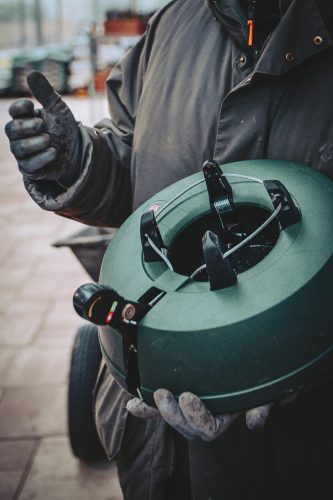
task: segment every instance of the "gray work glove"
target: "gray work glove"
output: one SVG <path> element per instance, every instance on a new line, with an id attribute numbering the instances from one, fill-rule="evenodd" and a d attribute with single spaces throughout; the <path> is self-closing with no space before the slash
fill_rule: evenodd
<path id="1" fill-rule="evenodd" d="M 190 440 L 198 438 L 208 442 L 215 440 L 224 432 L 241 413 L 241 412 L 217 416 L 213 416 L 211 412 L 207 409 L 199 397 L 189 392 L 185 392 L 180 395 L 178 402 L 170 391 L 163 389 L 158 389 L 154 394 L 157 409 L 149 406 L 143 401 L 137 398 L 131 399 L 127 404 L 128 411 L 135 416 L 142 418 L 148 418 L 157 419 L 162 417 L 168 424 L 186 438 Z M 257 429 L 263 427 L 269 414 L 271 405 L 268 404 L 257 408 L 249 410 L 245 413 L 247 427 L 251 430 Z"/>
<path id="2" fill-rule="evenodd" d="M 77 123 L 71 111 L 41 72 L 33 71 L 27 78 L 29 87 L 33 95 L 42 105 L 44 109 L 35 109 L 32 101 L 28 99 L 20 99 L 13 102 L 8 110 L 13 120 L 7 123 L 5 130 L 10 142 L 11 150 L 17 161 L 21 173 L 27 178 L 33 180 L 47 180 L 56 181 L 64 187 L 68 187 L 75 181 L 79 174 L 80 158 L 80 135 Z"/>

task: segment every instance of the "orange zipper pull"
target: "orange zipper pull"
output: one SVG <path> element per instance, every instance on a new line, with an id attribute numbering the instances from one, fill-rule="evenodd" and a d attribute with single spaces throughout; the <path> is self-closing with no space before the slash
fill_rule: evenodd
<path id="1" fill-rule="evenodd" d="M 256 0 L 249 0 L 248 5 L 248 19 L 247 23 L 249 28 L 248 41 L 248 46 L 252 47 L 254 43 L 254 28 L 255 10 Z"/>
<path id="2" fill-rule="evenodd" d="M 248 46 L 252 47 L 253 46 L 254 30 L 254 23 L 253 19 L 249 19 L 247 23 L 249 27 L 248 45 Z"/>

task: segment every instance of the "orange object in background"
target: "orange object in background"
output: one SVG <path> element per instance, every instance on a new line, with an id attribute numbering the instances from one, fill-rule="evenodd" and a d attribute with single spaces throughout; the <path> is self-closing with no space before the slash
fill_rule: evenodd
<path id="1" fill-rule="evenodd" d="M 97 72 L 94 79 L 95 87 L 95 91 L 98 93 L 104 94 L 106 90 L 106 81 L 112 68 L 111 66 L 108 66 Z"/>
<path id="2" fill-rule="evenodd" d="M 138 17 L 134 17 L 132 18 L 108 19 L 104 23 L 104 29 L 105 35 L 112 36 L 125 36 L 138 35 L 143 34 L 146 28 L 146 24 L 143 20 Z"/>

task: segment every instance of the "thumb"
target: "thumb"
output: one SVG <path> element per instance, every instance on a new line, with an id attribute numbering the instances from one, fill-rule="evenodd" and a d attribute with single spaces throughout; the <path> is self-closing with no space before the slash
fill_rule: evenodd
<path id="1" fill-rule="evenodd" d="M 28 85 L 30 89 L 33 96 L 38 100 L 45 110 L 47 110 L 51 108 L 61 100 L 61 96 L 57 93 L 45 76 L 41 72 L 37 71 L 33 71 L 28 75 L 27 79 Z"/>

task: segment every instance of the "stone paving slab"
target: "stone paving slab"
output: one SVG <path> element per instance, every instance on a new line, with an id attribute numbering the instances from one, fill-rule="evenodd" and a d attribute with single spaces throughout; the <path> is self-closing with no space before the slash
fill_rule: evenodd
<path id="1" fill-rule="evenodd" d="M 25 346 L 32 342 L 41 324 L 41 319 L 39 315 L 35 315 L 30 311 L 25 314 L 20 309 L 19 304 L 16 302 L 17 312 L 13 316 L 7 314 L 0 318 L 0 345 L 8 347 L 19 346 Z M 7 301 L 7 308 L 11 305 L 7 299 Z M 13 300 L 15 300 L 15 296 L 13 296 Z"/>
<path id="2" fill-rule="evenodd" d="M 0 439 L 31 437 L 40 437 L 46 435 L 57 435 L 66 434 L 66 417 L 64 409 L 66 398 L 66 386 L 50 386 L 28 387 L 23 387 L 6 389 L 0 405 Z"/>
<path id="3" fill-rule="evenodd" d="M 65 384 L 67 379 L 69 363 L 69 353 L 64 354 L 63 347 L 43 347 L 34 345 L 26 349 L 14 350 L 9 349 L 0 351 L 0 380 L 7 388 L 42 385 L 56 385 Z"/>
<path id="4" fill-rule="evenodd" d="M 34 345 L 47 346 L 67 346 L 69 351 L 72 345 L 73 340 L 76 332 L 78 328 L 83 322 L 79 320 L 74 324 L 58 326 L 60 325 L 49 325 L 47 328 L 43 325 L 39 332 L 34 341 Z"/>
<path id="5" fill-rule="evenodd" d="M 15 497 L 15 493 L 16 493 L 33 454 L 36 444 L 35 440 L 24 440 L 20 441 L 4 441 L 0 442 L 0 500 L 7 500 Z"/>
<path id="6" fill-rule="evenodd" d="M 76 329 L 74 330 L 71 329 L 66 332 L 66 335 L 62 336 L 58 336 L 58 330 L 56 327 L 54 330 L 54 334 L 52 337 L 52 331 L 47 333 L 51 334 L 48 336 L 41 335 L 37 336 L 34 342 L 34 345 L 37 346 L 49 348 L 56 347 L 56 348 L 60 347 L 64 349 L 68 354 L 68 358 L 74 341 L 74 336 L 76 332 Z"/>
<path id="7" fill-rule="evenodd" d="M 0 442 L 0 499 L 5 500 L 14 499 L 20 485 L 24 477 L 25 471 L 28 468 L 36 446 L 36 442 L 33 440 L 26 440 L 24 441 L 4 441 Z"/>
<path id="8" fill-rule="evenodd" d="M 0 277 L 0 284 L 1 288 L 17 290 L 26 279 L 31 275 L 31 270 L 30 266 L 13 266 L 13 267 L 6 265 L 5 269 L 1 272 Z"/>
<path id="9" fill-rule="evenodd" d="M 7 472 L 0 472 L 0 500 L 10 500 L 15 497 L 15 494 L 22 476 L 22 472 L 11 472 L 13 471 Z"/>
<path id="10" fill-rule="evenodd" d="M 4 441 L 0 442 L 0 472 L 13 471 L 20 471 L 22 472 L 25 468 L 30 458 L 35 447 L 35 441 L 31 439 L 32 440 Z"/>
<path id="11" fill-rule="evenodd" d="M 1 303 L 6 304 L 6 308 L 0 313 L 0 346 L 5 347 L 17 347 L 29 345 L 37 334 L 42 324 L 49 305 L 48 301 L 46 297 L 42 301 L 30 296 L 20 301 L 20 285 L 17 290 L 8 288 L 5 292 L 1 293 Z"/>
<path id="12" fill-rule="evenodd" d="M 122 498 L 117 479 L 114 465 L 106 462 L 97 463 L 90 467 L 73 459 L 68 448 L 68 444 L 65 438 L 62 437 L 58 438 L 49 438 L 43 439 L 36 456 L 31 470 L 23 491 L 20 496 L 20 500 L 44 500 L 48 498 L 55 500 L 121 500 Z"/>
<path id="13" fill-rule="evenodd" d="M 72 289 L 72 284 L 78 285 L 82 284 L 82 275 L 73 277 L 69 290 L 64 289 L 63 293 L 64 295 L 62 298 L 53 300 L 52 299 L 50 307 L 45 317 L 43 324 L 43 329 L 47 329 L 53 327 L 58 327 L 60 328 L 66 326 L 75 326 L 82 323 L 84 320 L 78 316 L 74 310 L 73 305 L 73 294 L 76 289 Z"/>

